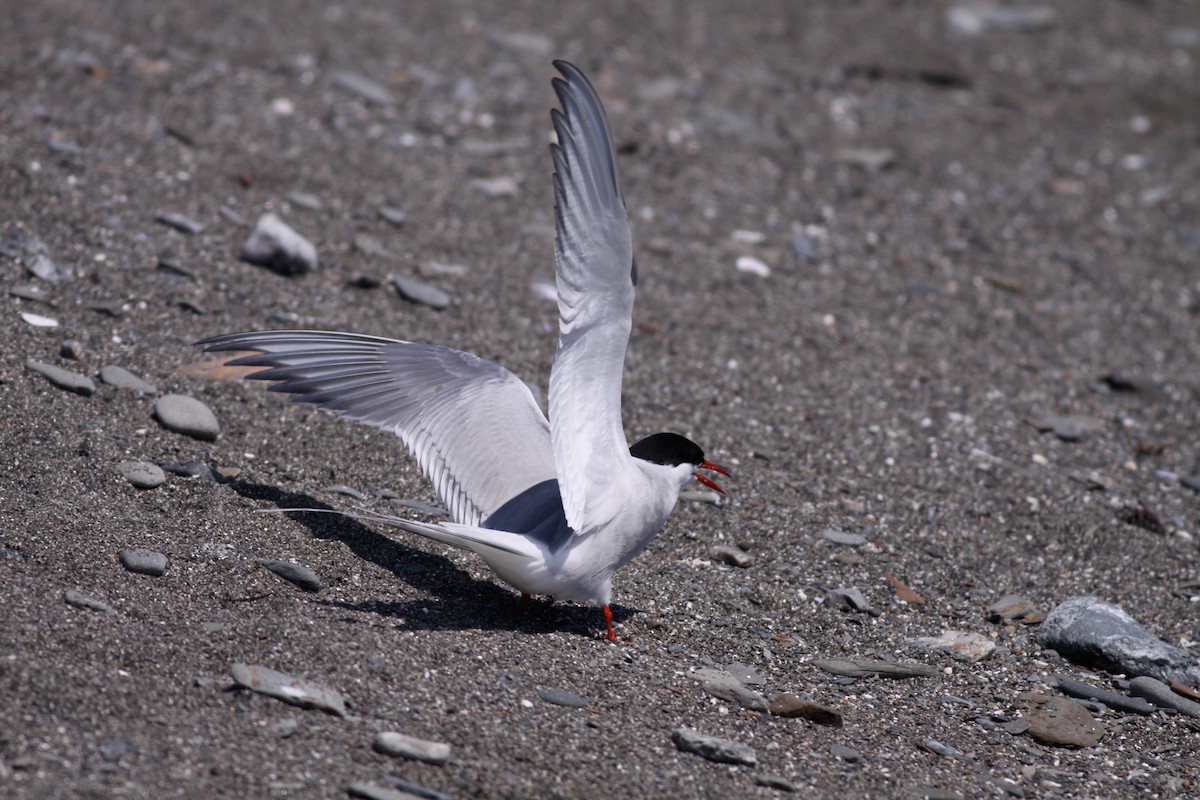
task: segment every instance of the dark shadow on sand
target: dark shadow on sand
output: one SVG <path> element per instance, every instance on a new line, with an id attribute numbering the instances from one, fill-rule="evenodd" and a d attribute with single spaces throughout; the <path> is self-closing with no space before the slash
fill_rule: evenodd
<path id="1" fill-rule="evenodd" d="M 341 511 L 307 494 L 287 491 L 271 486 L 234 480 L 225 484 L 247 499 L 269 502 L 279 509 L 317 509 L 320 513 L 289 511 L 285 515 L 308 528 L 318 538 L 341 542 L 360 558 L 392 573 L 402 582 L 434 596 L 398 602 L 345 603 L 338 601 L 316 600 L 330 606 L 402 620 L 402 627 L 411 630 L 503 630 L 534 634 L 568 631 L 597 638 L 603 628 L 599 608 L 560 602 L 550 603 L 548 598 L 536 600 L 528 613 L 523 612 L 516 591 L 497 582 L 477 580 L 444 556 L 414 548 L 381 533 L 352 517 L 333 512 Z M 612 604 L 614 620 L 621 621 L 633 615 L 634 609 Z"/>

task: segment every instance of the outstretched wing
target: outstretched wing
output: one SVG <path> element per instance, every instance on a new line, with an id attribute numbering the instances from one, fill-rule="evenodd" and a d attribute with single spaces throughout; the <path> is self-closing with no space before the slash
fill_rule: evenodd
<path id="1" fill-rule="evenodd" d="M 611 504 L 621 499 L 607 485 L 628 466 L 629 454 L 620 414 L 623 362 L 630 332 L 636 279 L 631 237 L 610 130 L 601 101 L 586 77 L 569 62 L 554 61 L 563 78 L 552 81 L 563 110 L 551 112 L 558 143 L 552 145 L 556 210 L 556 277 L 559 311 L 559 341 L 550 381 L 550 428 L 557 474 L 568 524 L 578 532 L 611 512 Z"/>
<path id="2" fill-rule="evenodd" d="M 556 476 L 548 424 L 525 384 L 501 365 L 455 349 L 350 333 L 296 330 L 233 333 L 199 341 L 209 351 L 256 351 L 260 353 L 231 360 L 231 365 L 269 367 L 246 377 L 255 380 L 279 381 L 269 390 L 294 394 L 297 402 L 310 403 L 355 420 L 395 432 L 413 454 L 457 524 L 477 525 L 521 492 Z"/>

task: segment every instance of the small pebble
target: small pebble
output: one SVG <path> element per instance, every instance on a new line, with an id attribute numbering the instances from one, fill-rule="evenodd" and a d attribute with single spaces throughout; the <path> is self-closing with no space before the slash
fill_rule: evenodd
<path id="1" fill-rule="evenodd" d="M 549 703 L 562 706 L 574 708 L 583 708 L 587 706 L 587 701 L 577 694 L 566 690 L 547 688 L 536 690 L 536 694 L 543 700 Z"/>
<path id="2" fill-rule="evenodd" d="M 728 664 L 725 669 L 726 673 L 735 680 L 744 685 L 753 686 L 764 686 L 767 682 L 765 678 L 752 667 L 737 661 Z"/>
<path id="3" fill-rule="evenodd" d="M 768 701 L 762 694 L 743 685 L 731 677 L 703 681 L 702 688 L 713 696 L 747 709 L 763 712 L 768 711 Z"/>
<path id="4" fill-rule="evenodd" d="M 361 501 L 366 501 L 367 497 L 362 492 L 347 485 L 341 484 L 334 484 L 322 488 L 322 491 L 328 493 L 351 497 Z"/>
<path id="5" fill-rule="evenodd" d="M 449 744 L 421 739 L 396 732 L 380 732 L 375 736 L 372 746 L 378 752 L 386 755 L 416 760 L 436 765 L 444 765 L 448 760 L 452 750 Z"/>
<path id="6" fill-rule="evenodd" d="M 954 630 L 943 630 L 939 636 L 930 638 L 920 638 L 916 640 L 917 644 L 927 649 L 947 653 L 952 657 L 961 661 L 976 662 L 984 660 L 993 654 L 996 648 L 994 641 L 990 638 L 981 634 L 970 632 Z"/>
<path id="7" fill-rule="evenodd" d="M 748 273 L 764 278 L 770 275 L 770 268 L 762 261 L 756 258 L 749 256 L 742 256 L 737 259 L 735 265 L 738 272 Z"/>
<path id="8" fill-rule="evenodd" d="M 385 106 L 394 104 L 394 99 L 390 91 L 375 81 L 360 74 L 344 71 L 336 74 L 334 78 L 336 85 L 366 101 L 378 105 Z"/>
<path id="9" fill-rule="evenodd" d="M 843 717 L 839 712 L 788 692 L 771 695 L 768 710 L 771 715 L 787 718 L 802 718 L 818 724 L 834 727 L 843 727 Z"/>
<path id="10" fill-rule="evenodd" d="M 346 716 L 344 699 L 339 692 L 321 685 L 258 665 L 249 665 L 238 662 L 232 666 L 231 673 L 236 683 L 241 687 L 270 696 L 292 705 L 307 708 L 316 708 L 341 717 Z"/>
<path id="11" fill-rule="evenodd" d="M 939 670 L 931 666 L 920 664 L 904 663 L 866 659 L 816 659 L 809 663 L 827 672 L 851 678 L 861 678 L 875 676 L 903 679 L 917 677 L 932 677 L 940 674 Z"/>
<path id="12" fill-rule="evenodd" d="M 859 589 L 852 587 L 847 588 L 840 588 L 829 590 L 827 598 L 831 607 L 850 610 L 861 613 L 865 613 L 872 616 L 879 616 L 881 612 L 871 607 L 865 597 Z"/>
<path id="13" fill-rule="evenodd" d="M 861 760 L 861 754 L 855 750 L 839 743 L 833 743 L 830 748 L 830 754 L 837 758 L 848 763 L 855 763 Z"/>
<path id="14" fill-rule="evenodd" d="M 378 216 L 398 228 L 403 226 L 407 220 L 407 214 L 402 210 L 398 208 L 389 206 L 380 206 L 377 210 Z"/>
<path id="15" fill-rule="evenodd" d="M 256 562 L 278 576 L 309 592 L 316 592 L 321 590 L 322 584 L 318 576 L 309 568 L 290 562 L 282 560 L 271 560 L 263 559 Z"/>
<path id="16" fill-rule="evenodd" d="M 389 785 L 414 797 L 426 800 L 454 800 L 451 796 L 447 794 L 416 783 L 411 782 L 393 775 L 383 777 Z M 411 797 L 405 797 L 404 800 L 411 800 Z"/>
<path id="17" fill-rule="evenodd" d="M 68 339 L 62 341 L 60 345 L 60 356 L 67 359 L 76 360 L 81 360 L 83 353 L 83 347 L 82 343 L 74 339 Z"/>
<path id="18" fill-rule="evenodd" d="M 867 538 L 859 534 L 832 529 L 828 529 L 821 532 L 823 538 L 836 544 L 853 547 L 858 547 L 867 543 Z"/>
<path id="19" fill-rule="evenodd" d="M 57 319 L 29 312 L 21 312 L 20 315 L 25 322 L 30 325 L 36 327 L 52 328 L 60 326 Z"/>
<path id="20" fill-rule="evenodd" d="M 273 724 L 263 729 L 263 733 L 269 736 L 280 738 L 287 738 L 293 735 L 298 731 L 300 723 L 296 717 L 288 717 Z"/>
<path id="21" fill-rule="evenodd" d="M 747 568 L 752 564 L 753 560 L 751 556 L 740 548 L 733 545 L 716 545 L 710 548 L 709 553 L 710 558 L 738 568 Z"/>
<path id="22" fill-rule="evenodd" d="M 352 781 L 346 785 L 346 793 L 351 797 L 366 800 L 412 800 L 419 796 L 400 789 L 395 789 L 358 781 Z"/>
<path id="23" fill-rule="evenodd" d="M 672 731 L 672 740 L 680 751 L 695 753 L 705 759 L 714 762 L 755 766 L 757 762 L 756 752 L 752 747 L 727 739 L 703 734 L 687 728 L 677 728 Z"/>
<path id="24" fill-rule="evenodd" d="M 791 793 L 797 791 L 796 785 L 792 782 L 781 776 L 770 773 L 759 773 L 755 775 L 755 784 L 776 790 Z"/>
<path id="25" fill-rule="evenodd" d="M 204 229 L 204 225 L 192 218 L 178 213 L 167 212 L 156 215 L 155 220 L 158 222 L 181 232 L 193 235 L 201 233 Z"/>
<path id="26" fill-rule="evenodd" d="M 295 206 L 316 212 L 322 208 L 322 201 L 316 196 L 309 193 L 294 191 L 287 194 L 284 198 Z"/>
<path id="27" fill-rule="evenodd" d="M 987 619 L 992 622 L 999 622 L 1021 618 L 1034 611 L 1034 605 L 1029 599 L 1022 595 L 1014 594 L 1007 594 L 985 608 Z"/>
<path id="28" fill-rule="evenodd" d="M 198 461 L 190 461 L 178 464 L 166 464 L 162 466 L 165 471 L 178 476 L 188 478 L 195 478 L 211 474 L 211 470 L 206 463 Z"/>
<path id="29" fill-rule="evenodd" d="M 64 600 L 69 604 L 78 607 L 98 611 L 105 613 L 116 613 L 114 608 L 106 603 L 100 600 L 73 589 L 69 589 L 64 592 Z"/>
<path id="30" fill-rule="evenodd" d="M 162 576 L 166 572 L 168 565 L 168 559 L 165 554 L 141 548 L 126 548 L 119 552 L 119 559 L 124 568 L 131 572 L 157 577 Z"/>
<path id="31" fill-rule="evenodd" d="M 144 394 L 151 395 L 157 394 L 157 387 L 120 366 L 107 365 L 102 367 L 99 372 L 100 380 L 106 384 L 121 388 L 127 389 Z"/>
<path id="32" fill-rule="evenodd" d="M 249 263 L 265 267 L 281 275 L 293 277 L 307 274 L 315 270 L 319 262 L 315 247 L 272 212 L 261 216 L 254 230 L 241 248 L 239 258 Z"/>
<path id="33" fill-rule="evenodd" d="M 519 186 L 516 180 L 510 176 L 498 176 L 500 177 L 473 179 L 470 184 L 489 197 L 496 197 L 511 196 L 517 194 Z"/>
<path id="34" fill-rule="evenodd" d="M 393 285 L 405 300 L 430 307 L 436 310 L 443 310 L 449 306 L 451 302 L 450 296 L 442 290 L 411 278 L 399 275 L 393 275 L 390 279 Z"/>
<path id="35" fill-rule="evenodd" d="M 162 469 L 155 464 L 143 461 L 124 461 L 117 465 L 117 470 L 130 484 L 139 489 L 147 490 L 156 488 L 164 483 L 166 478 Z"/>
<path id="36" fill-rule="evenodd" d="M 44 377 L 54 386 L 84 396 L 90 396 L 95 393 L 96 387 L 93 381 L 88 377 L 33 359 L 27 359 L 26 368 Z"/>
<path id="37" fill-rule="evenodd" d="M 219 436 L 220 428 L 215 416 L 209 407 L 197 399 L 185 395 L 170 394 L 159 397 L 154 406 L 154 417 L 168 430 L 205 441 L 213 441 Z"/>

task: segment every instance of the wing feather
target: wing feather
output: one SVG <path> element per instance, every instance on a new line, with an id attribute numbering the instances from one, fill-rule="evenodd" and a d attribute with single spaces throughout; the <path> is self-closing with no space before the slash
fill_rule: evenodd
<path id="1" fill-rule="evenodd" d="M 556 279 L 559 309 L 559 342 L 550 382 L 550 427 L 557 475 L 567 521 L 574 530 L 581 531 L 610 512 L 621 497 L 607 488 L 612 476 L 622 473 L 630 459 L 620 414 L 620 394 L 625 353 L 630 332 L 635 280 L 631 235 L 611 135 L 603 107 L 595 89 L 578 69 L 563 61 L 554 62 L 564 78 L 552 81 L 563 110 L 551 114 L 558 141 L 550 147 L 555 170 L 553 182 L 556 204 Z"/>
<path id="2" fill-rule="evenodd" d="M 502 365 L 450 348 L 349 333 L 289 330 L 237 333 L 199 341 L 209 351 L 257 351 L 232 361 L 230 365 L 267 367 L 246 377 L 276 382 L 269 390 L 293 394 L 295 399 L 395 433 L 414 456 L 456 523 L 475 526 L 524 490 L 556 476 L 548 424 L 525 384 Z"/>

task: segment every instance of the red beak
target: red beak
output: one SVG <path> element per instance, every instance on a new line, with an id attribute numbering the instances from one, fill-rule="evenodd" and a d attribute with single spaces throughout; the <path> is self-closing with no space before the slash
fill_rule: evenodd
<path id="1" fill-rule="evenodd" d="M 693 474 L 697 481 L 706 486 L 724 495 L 724 490 L 711 479 L 695 471 Z M 710 470 L 726 476 L 727 477 L 732 477 L 724 468 L 710 461 L 704 460 L 697 468 Z"/>

